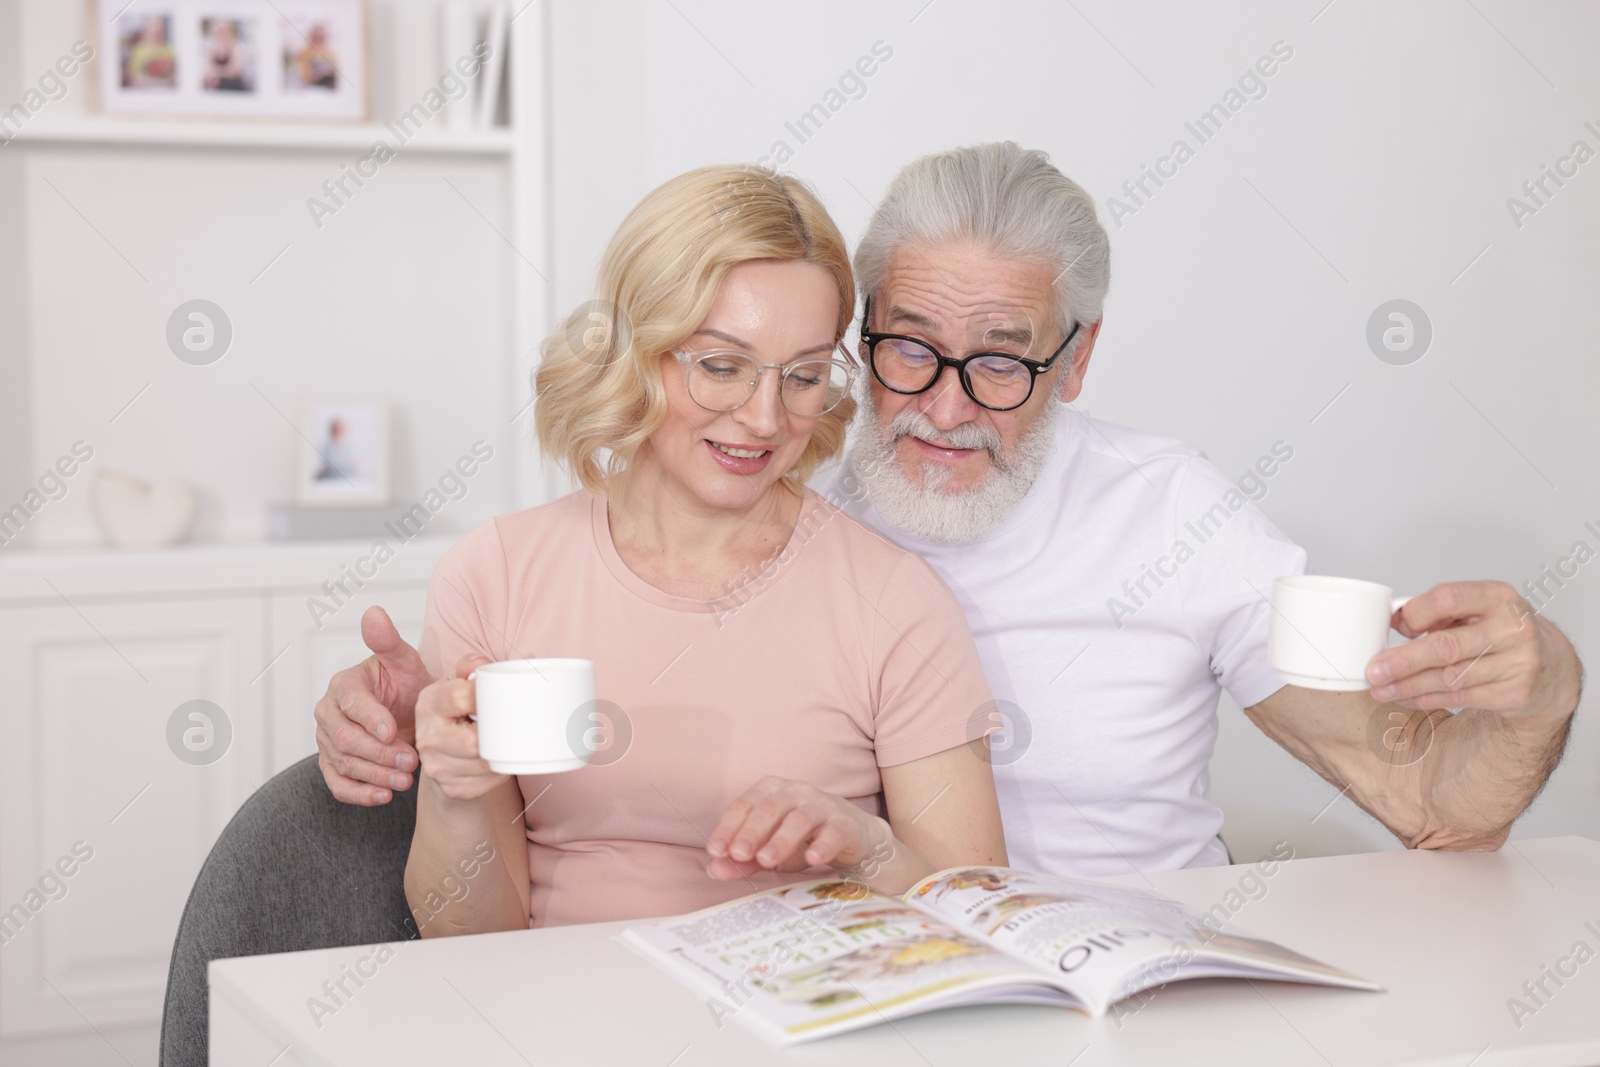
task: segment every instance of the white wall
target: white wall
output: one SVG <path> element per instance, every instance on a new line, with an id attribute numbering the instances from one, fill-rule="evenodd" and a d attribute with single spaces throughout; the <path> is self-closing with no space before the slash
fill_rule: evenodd
<path id="1" fill-rule="evenodd" d="M 18 257 L 0 255 L 0 485 L 19 485 L 28 481 L 29 431 L 28 399 L 30 378 L 28 354 L 19 324 L 24 320 L 26 267 Z M 26 224 L 20 189 L 22 170 L 16 155 L 0 152 L 0 235 L 18 234 Z M 18 34 L 14 31 L 14 12 L 7 12 L 0 4 L 0 77 L 18 68 Z"/>
<path id="2" fill-rule="evenodd" d="M 793 151 L 786 168 L 813 181 L 852 240 L 896 169 L 920 153 L 1002 137 L 1044 149 L 1102 203 L 1154 161 L 1206 109 L 1279 40 L 1294 53 L 1227 125 L 1113 233 L 1114 283 L 1082 406 L 1096 416 L 1191 440 L 1227 471 L 1241 471 L 1280 438 L 1296 449 L 1261 505 L 1325 573 L 1367 576 L 1415 593 L 1443 579 L 1496 577 L 1521 584 L 1583 540 L 1600 549 L 1584 520 L 1600 521 L 1596 360 L 1600 161 L 1590 163 L 1517 228 L 1505 200 L 1581 138 L 1600 151 L 1584 120 L 1600 121 L 1600 70 L 1593 61 L 1600 8 L 1578 4 L 1306 2 L 1001 4 L 951 0 L 758 6 L 724 0 L 556 5 L 555 178 L 556 306 L 576 304 L 615 221 L 651 185 L 694 165 L 769 156 L 780 139 Z M 1214 791 L 1227 807 L 1237 854 L 1285 835 L 1308 851 L 1393 846 L 1393 838 L 1343 799 L 1315 820 L 1336 791 L 1282 754 L 1225 701 Z M 1518 829 L 1518 835 L 1600 834 L 1600 737 L 1589 720 L 1594 698 L 1581 707 L 1566 763 Z M 1368 315 L 1394 297 L 1420 303 L 1434 325 L 1432 349 L 1409 367 L 1380 363 L 1364 342 Z M 1600 563 L 1563 588 L 1547 610 L 1592 661 L 1600 647 Z M 880 40 L 893 56 L 803 145 L 786 128 Z"/>
<path id="3" fill-rule="evenodd" d="M 551 188 L 552 192 L 551 275 L 556 310 L 570 310 L 589 297 L 601 252 L 624 215 L 650 187 L 665 178 L 650 166 L 650 133 L 654 118 L 649 102 L 651 63 L 650 5 L 642 0 L 556 0 L 550 6 Z"/>

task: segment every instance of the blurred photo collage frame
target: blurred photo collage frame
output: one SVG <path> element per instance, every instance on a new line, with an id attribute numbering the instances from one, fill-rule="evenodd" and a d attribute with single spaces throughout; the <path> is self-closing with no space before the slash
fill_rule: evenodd
<path id="1" fill-rule="evenodd" d="M 98 54 L 98 104 L 104 114 L 145 116 L 366 121 L 369 117 L 369 10 L 365 0 L 135 0 L 90 0 L 90 17 Z"/>

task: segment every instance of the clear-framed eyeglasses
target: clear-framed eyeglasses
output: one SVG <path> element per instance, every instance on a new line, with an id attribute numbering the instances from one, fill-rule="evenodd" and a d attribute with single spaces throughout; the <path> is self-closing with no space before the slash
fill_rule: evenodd
<path id="1" fill-rule="evenodd" d="M 711 411 L 724 412 L 739 408 L 755 395 L 763 374 L 770 370 L 780 374 L 780 400 L 791 414 L 806 418 L 819 417 L 834 409 L 850 392 L 859 369 L 840 346 L 836 358 L 809 358 L 786 363 L 761 363 L 745 353 L 730 349 L 677 350 L 672 353 L 685 368 L 686 384 L 690 397 L 701 407 Z"/>

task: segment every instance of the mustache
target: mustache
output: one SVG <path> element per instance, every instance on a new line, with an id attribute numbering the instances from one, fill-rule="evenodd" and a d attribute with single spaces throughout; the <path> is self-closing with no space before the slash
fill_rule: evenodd
<path id="1" fill-rule="evenodd" d="M 984 449 L 996 460 L 1002 459 L 1003 443 L 998 431 L 972 423 L 961 424 L 948 430 L 940 430 L 924 413 L 907 407 L 896 414 L 886 429 L 886 434 L 891 445 L 904 436 L 914 436 L 943 447 L 958 449 Z"/>

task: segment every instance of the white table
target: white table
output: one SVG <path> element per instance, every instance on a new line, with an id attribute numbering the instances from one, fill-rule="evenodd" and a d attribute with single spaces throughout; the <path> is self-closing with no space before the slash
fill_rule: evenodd
<path id="1" fill-rule="evenodd" d="M 397 944 L 387 962 L 362 965 L 372 976 L 318 1026 L 306 1002 L 374 949 L 345 948 L 217 961 L 210 967 L 212 1064 L 217 1067 L 471 1064 L 475 1067 L 617 1064 L 682 1067 L 781 1063 L 910 1067 L 973 1065 L 1271 1064 L 1277 1067 L 1383 1064 L 1528 1067 L 1600 1064 L 1600 842 L 1566 837 L 1520 841 L 1493 854 L 1394 852 L 1291 861 L 1281 865 L 1229 923 L 1381 982 L 1389 991 L 1372 993 L 1234 980 L 1200 980 L 1169 985 L 1133 1014 L 1093 1019 L 1061 1008 L 1005 1006 L 950 1009 L 778 1052 L 733 1021 L 718 1029 L 702 1000 L 612 939 L 625 922 Z M 1226 900 L 1253 868 L 1237 866 L 1150 874 L 1155 889 L 1202 911 Z M 1570 954 L 1580 940 L 1596 953 L 1537 1006 L 1521 990 Z M 1538 1009 L 1515 1024 L 1507 1002 L 1513 996 Z M 1145 885 L 1138 875 L 1114 881 Z"/>

